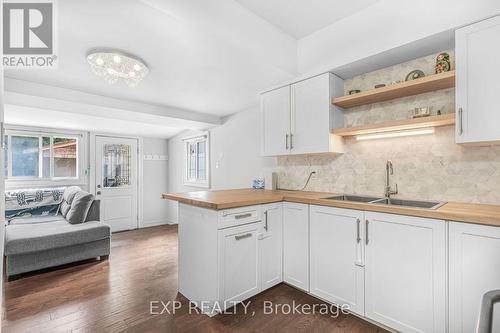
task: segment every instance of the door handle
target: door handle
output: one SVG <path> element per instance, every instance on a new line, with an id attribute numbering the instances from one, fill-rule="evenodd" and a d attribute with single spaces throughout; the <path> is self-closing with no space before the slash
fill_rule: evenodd
<path id="1" fill-rule="evenodd" d="M 365 221 L 365 237 L 366 239 L 365 244 L 368 245 L 369 241 L 369 235 L 368 237 L 369 227 L 369 221 L 367 218 Z"/>
<path id="2" fill-rule="evenodd" d="M 356 220 L 357 226 L 357 235 L 356 239 L 357 243 L 360 243 L 361 239 L 360 234 L 360 222 L 361 222 L 359 218 Z"/>
<path id="3" fill-rule="evenodd" d="M 290 134 L 290 149 L 291 149 L 295 148 L 293 146 L 293 134 Z"/>
<path id="4" fill-rule="evenodd" d="M 264 227 L 265 231 L 268 231 L 268 211 L 266 211 L 268 210 L 264 211 L 265 220 Z"/>
<path id="5" fill-rule="evenodd" d="M 98 183 L 97 188 L 101 188 L 101 185 L 99 184 Z"/>
<path id="6" fill-rule="evenodd" d="M 97 191 L 96 194 L 97 195 L 101 195 L 101 191 Z"/>
<path id="7" fill-rule="evenodd" d="M 286 150 L 290 149 L 289 148 L 288 141 L 289 135 L 287 132 L 286 137 Z"/>
<path id="8" fill-rule="evenodd" d="M 458 134 L 461 135 L 463 134 L 463 109 L 461 106 L 458 111 L 459 123 Z"/>
<path id="9" fill-rule="evenodd" d="M 235 219 L 240 219 L 250 217 L 252 216 L 252 213 L 244 213 L 246 214 L 235 215 Z"/>
<path id="10" fill-rule="evenodd" d="M 235 238 L 237 240 L 239 240 L 251 237 L 252 235 L 252 233 L 245 233 L 247 234 L 240 235 L 236 235 Z"/>

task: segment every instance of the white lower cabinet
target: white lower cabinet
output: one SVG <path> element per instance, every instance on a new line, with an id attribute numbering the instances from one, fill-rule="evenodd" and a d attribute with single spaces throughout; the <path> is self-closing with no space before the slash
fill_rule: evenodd
<path id="1" fill-rule="evenodd" d="M 365 247 L 366 251 L 365 270 L 365 316 L 380 323 L 402 332 L 433 332 L 437 333 L 446 332 L 446 225 L 443 221 L 397 215 L 365 212 Z"/>
<path id="2" fill-rule="evenodd" d="M 260 292 L 260 276 L 259 243 L 258 236 L 260 229 L 260 223 L 253 223 L 251 224 L 219 230 L 219 290 L 222 303 L 237 302 L 242 301 Z M 233 304 L 227 304 L 229 307 Z"/>
<path id="3" fill-rule="evenodd" d="M 283 207 L 283 257 L 284 281 L 293 286 L 308 292 L 309 290 L 309 205 L 298 203 L 284 202 Z"/>
<path id="4" fill-rule="evenodd" d="M 270 204 L 262 205 L 262 230 L 259 235 L 260 245 L 261 279 L 261 290 L 265 290 L 282 282 L 283 281 L 282 268 L 282 240 L 283 220 L 282 203 Z"/>
<path id="5" fill-rule="evenodd" d="M 449 332 L 463 333 L 474 332 L 478 317 L 480 304 L 483 294 L 491 290 L 500 289 L 500 228 L 495 227 L 452 222 L 449 225 Z M 494 308 L 494 315 L 492 332 L 500 332 L 500 304 L 497 303 Z"/>
<path id="6" fill-rule="evenodd" d="M 364 257 L 363 248 L 364 230 L 361 226 L 365 214 L 361 211 L 318 206 L 310 206 L 310 293 L 329 302 L 339 305 L 347 304 L 351 311 L 360 315 L 364 315 Z"/>

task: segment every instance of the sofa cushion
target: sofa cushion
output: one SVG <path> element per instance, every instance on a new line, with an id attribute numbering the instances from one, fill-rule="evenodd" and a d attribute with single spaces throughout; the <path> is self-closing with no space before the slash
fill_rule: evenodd
<path id="1" fill-rule="evenodd" d="M 71 205 L 75 196 L 77 192 L 81 191 L 82 190 L 78 187 L 76 186 L 72 186 L 65 189 L 62 200 L 60 208 L 61 213 L 66 219 L 67 214 L 71 208 Z"/>
<path id="2" fill-rule="evenodd" d="M 9 225 L 23 225 L 37 223 L 49 223 L 59 221 L 65 221 L 64 217 L 59 214 L 55 216 L 50 215 L 44 216 L 35 216 L 19 218 L 9 221 Z"/>
<path id="3" fill-rule="evenodd" d="M 85 243 L 105 239 L 110 237 L 110 227 L 100 222 L 90 222 L 78 224 L 71 224 L 65 221 L 56 221 L 56 222 L 32 224 L 28 225 L 10 225 L 6 227 L 5 242 L 5 255 L 9 255 L 33 252 Z"/>
<path id="4" fill-rule="evenodd" d="M 66 219 L 69 223 L 73 224 L 77 224 L 85 222 L 88 213 L 92 203 L 94 200 L 94 196 L 91 194 L 83 191 L 79 191 L 75 193 L 75 194 L 73 199 L 71 203 L 71 207 L 68 211 L 66 215 Z"/>

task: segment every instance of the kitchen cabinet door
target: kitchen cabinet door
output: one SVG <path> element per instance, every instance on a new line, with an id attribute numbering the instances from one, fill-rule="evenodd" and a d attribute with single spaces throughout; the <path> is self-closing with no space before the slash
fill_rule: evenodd
<path id="1" fill-rule="evenodd" d="M 283 250 L 284 272 L 284 281 L 289 284 L 304 291 L 309 291 L 309 205 L 297 203 L 284 202 L 283 207 L 283 212 L 284 216 L 283 223 Z"/>
<path id="2" fill-rule="evenodd" d="M 482 296 L 488 291 L 500 289 L 500 227 L 486 226 L 452 222 L 449 227 L 449 332 L 463 333 L 475 331 Z M 494 308 L 493 332 L 500 332 L 500 304 L 497 303 Z"/>
<path id="3" fill-rule="evenodd" d="M 343 89 L 343 81 L 330 73 L 326 73 L 321 75 L 298 82 L 291 86 L 291 121 L 290 154 L 307 154 L 331 152 L 337 151 L 339 153 L 342 148 L 341 139 L 335 140 L 331 133 L 331 129 L 334 125 L 332 121 L 336 121 L 335 127 L 342 127 L 344 116 L 341 111 L 331 104 L 334 89 Z M 343 95 L 340 91 L 337 94 Z"/>
<path id="4" fill-rule="evenodd" d="M 260 277 L 259 244 L 258 235 L 260 228 L 260 222 L 246 225 L 219 230 L 219 283 L 220 297 L 222 302 L 240 302 L 256 294 L 260 291 Z"/>
<path id="5" fill-rule="evenodd" d="M 290 116 L 290 86 L 287 86 L 264 93 L 261 96 L 262 137 L 262 156 L 270 156 L 285 155 L 289 154 Z"/>
<path id="6" fill-rule="evenodd" d="M 360 211 L 320 206 L 310 206 L 310 293 L 335 304 L 349 306 L 349 310 L 360 315 L 364 315 L 364 234 L 361 224 L 364 219 L 364 212 Z"/>
<path id="7" fill-rule="evenodd" d="M 500 80 L 498 80 L 498 70 L 500 66 L 500 58 L 496 56 L 500 53 L 500 43 L 496 42 L 500 37 L 500 15 L 462 28 L 456 31 L 456 96 L 456 143 L 486 143 L 500 140 L 500 133 L 498 129 L 500 122 L 500 112 L 498 112 L 498 93 L 500 89 Z"/>
<path id="8" fill-rule="evenodd" d="M 262 219 L 262 231 L 260 235 L 260 253 L 262 290 L 265 290 L 282 282 L 283 281 L 282 272 L 282 230 L 283 224 L 282 203 L 274 203 L 272 204 L 262 205 L 263 218 Z"/>
<path id="9" fill-rule="evenodd" d="M 398 331 L 407 332 L 431 332 L 438 333 L 446 331 L 446 229 L 444 221 L 388 214 L 365 212 L 365 256 L 365 316 Z"/>

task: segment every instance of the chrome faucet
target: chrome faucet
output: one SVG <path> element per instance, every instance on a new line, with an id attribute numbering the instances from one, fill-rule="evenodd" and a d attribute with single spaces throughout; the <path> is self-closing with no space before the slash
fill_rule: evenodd
<path id="1" fill-rule="evenodd" d="M 390 175 L 393 175 L 394 171 L 393 170 L 393 165 L 391 160 L 386 161 L 386 180 L 385 193 L 385 197 L 390 200 L 391 195 L 395 195 L 398 194 L 398 187 L 396 182 L 395 186 L 395 190 L 392 190 L 391 186 L 390 185 Z"/>

